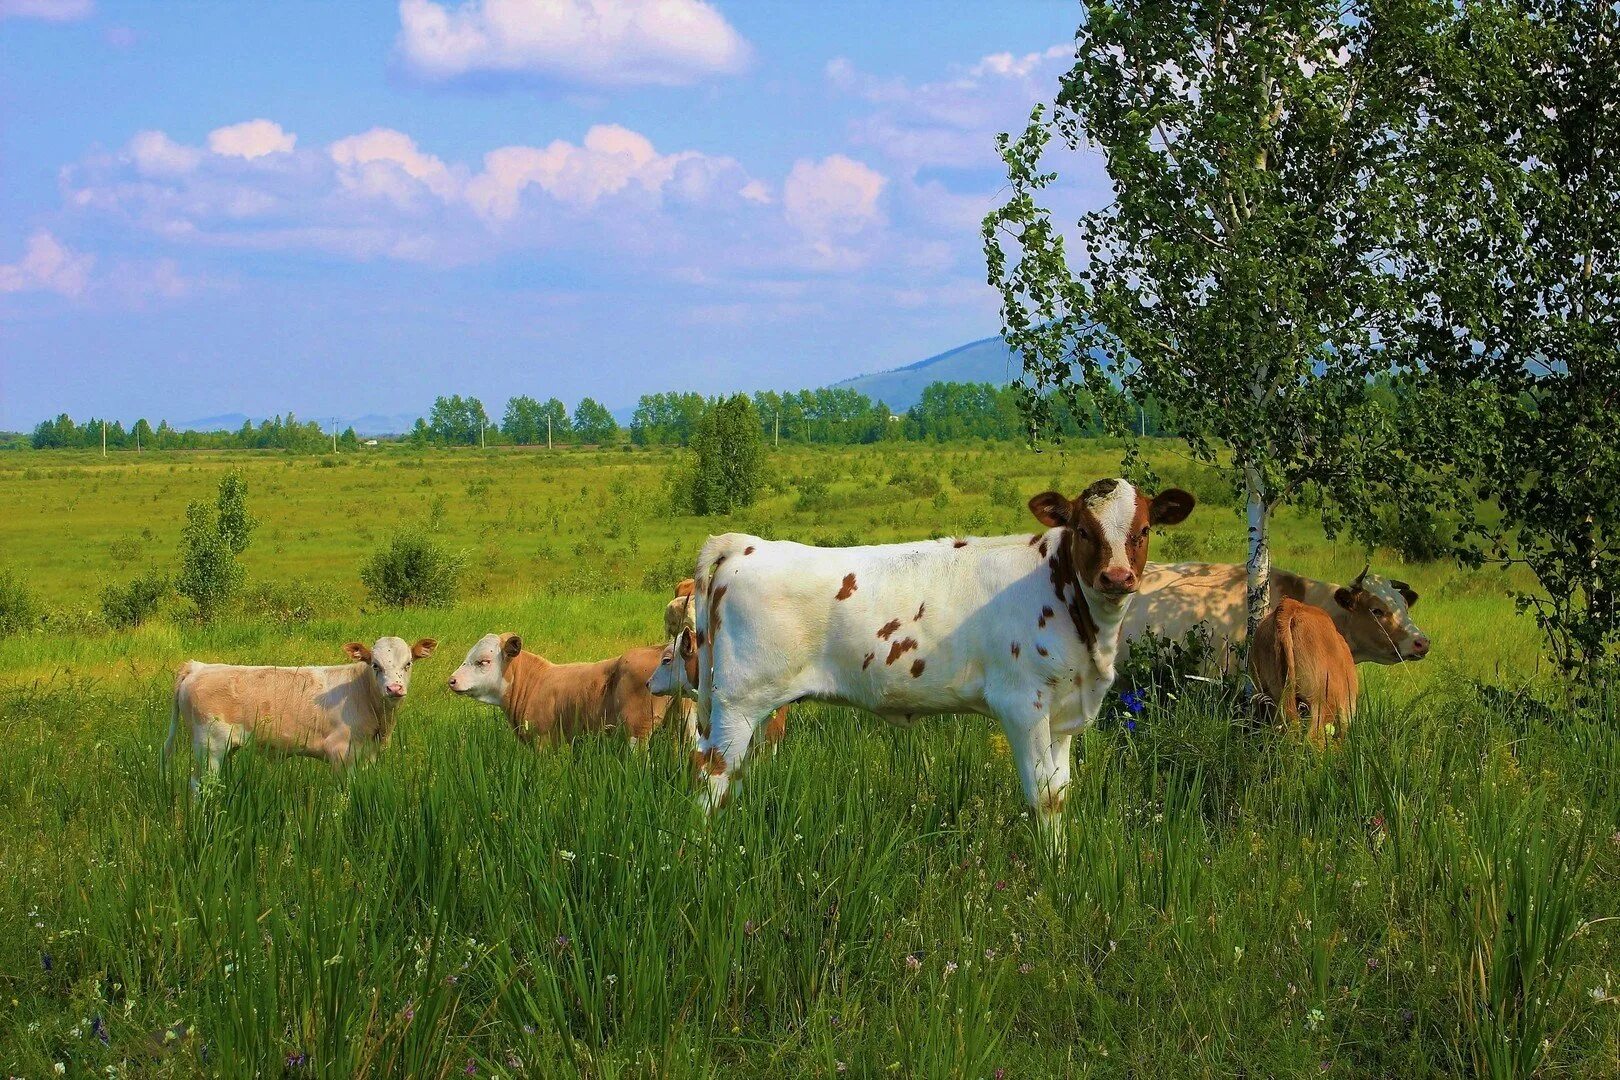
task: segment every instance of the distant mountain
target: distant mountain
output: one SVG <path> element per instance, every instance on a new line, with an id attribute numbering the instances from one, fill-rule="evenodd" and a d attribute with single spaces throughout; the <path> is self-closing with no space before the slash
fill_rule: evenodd
<path id="1" fill-rule="evenodd" d="M 350 418 L 340 417 L 335 421 L 339 431 L 352 426 L 361 437 L 404 434 L 410 431 L 417 417 L 426 413 L 377 414 L 373 413 Z M 228 413 L 171 424 L 176 430 L 204 432 L 239 430 L 245 421 L 256 426 L 265 418 L 251 417 L 242 413 Z M 325 431 L 330 431 L 333 421 L 331 417 L 308 417 L 299 415 L 299 421 L 317 420 Z"/>
<path id="2" fill-rule="evenodd" d="M 844 380 L 833 385 L 857 390 L 873 400 L 882 402 L 895 412 L 903 412 L 918 402 L 926 385 L 937 382 L 986 382 L 1002 385 L 1012 382 L 1021 374 L 1021 361 L 1000 336 L 975 341 L 903 367 Z"/>

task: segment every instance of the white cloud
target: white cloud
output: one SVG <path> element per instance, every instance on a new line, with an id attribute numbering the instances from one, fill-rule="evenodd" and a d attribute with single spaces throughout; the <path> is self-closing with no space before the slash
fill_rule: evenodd
<path id="1" fill-rule="evenodd" d="M 212 130 L 208 137 L 208 148 L 217 155 L 241 157 L 249 160 L 273 154 L 292 152 L 296 142 L 296 136 L 283 130 L 278 124 L 264 119 L 256 119 Z"/>
<path id="2" fill-rule="evenodd" d="M 334 142 L 328 149 L 331 159 L 338 167 L 338 178 L 346 188 L 366 195 L 386 197 L 401 205 L 407 204 L 421 187 L 446 202 L 457 196 L 462 183 L 440 158 L 420 151 L 411 137 L 396 130 L 378 127 Z"/>
<path id="3" fill-rule="evenodd" d="M 883 220 L 879 200 L 887 181 L 883 175 L 863 164 L 840 154 L 833 154 L 819 161 L 803 160 L 796 162 L 784 183 L 782 201 L 788 220 L 807 235 L 822 238 L 852 235 Z"/>
<path id="4" fill-rule="evenodd" d="M 177 143 L 164 132 L 155 130 L 144 130 L 133 136 L 128 146 L 128 150 L 141 174 L 152 177 L 177 176 L 188 173 L 196 168 L 202 157 L 200 150 Z"/>
<path id="5" fill-rule="evenodd" d="M 29 18 L 54 22 L 76 21 L 88 17 L 93 11 L 93 0 L 0 0 L 0 21 L 9 18 Z"/>
<path id="6" fill-rule="evenodd" d="M 29 237 L 23 257 L 16 263 L 0 264 L 0 294 L 37 290 L 51 291 L 73 298 L 82 294 L 89 282 L 89 274 L 96 260 L 93 255 L 73 252 L 46 230 L 38 230 Z"/>
<path id="7" fill-rule="evenodd" d="M 517 146 L 500 148 L 485 155 L 483 172 L 468 182 L 466 199 L 483 217 L 499 219 L 510 218 L 517 212 L 522 191 L 532 184 L 559 201 L 578 207 L 590 207 L 606 196 L 620 192 L 634 183 L 646 192 L 656 194 L 671 180 L 681 163 L 703 158 L 693 151 L 661 156 L 645 136 L 617 125 L 597 125 L 590 128 L 580 146 L 558 139 L 544 148 Z"/>
<path id="8" fill-rule="evenodd" d="M 588 86 L 685 85 L 711 75 L 733 74 L 746 68 L 750 58 L 749 45 L 711 4 L 698 0 L 468 0 L 455 6 L 430 0 L 401 0 L 398 49 L 408 68 L 422 78 L 438 81 L 481 75 L 523 75 Z"/>

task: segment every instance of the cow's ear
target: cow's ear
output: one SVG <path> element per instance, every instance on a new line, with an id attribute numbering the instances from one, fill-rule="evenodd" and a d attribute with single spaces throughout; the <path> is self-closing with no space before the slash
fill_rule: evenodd
<path id="1" fill-rule="evenodd" d="M 343 646 L 343 650 L 353 661 L 368 663 L 372 662 L 372 650 L 361 642 L 349 642 Z"/>
<path id="2" fill-rule="evenodd" d="M 1038 494 L 1030 499 L 1028 504 L 1032 513 L 1041 523 L 1050 527 L 1068 526 L 1073 516 L 1072 502 L 1053 490 Z"/>
<path id="3" fill-rule="evenodd" d="M 683 628 L 678 635 L 676 645 L 678 653 L 684 658 L 693 655 L 696 651 L 691 628 Z"/>
<path id="4" fill-rule="evenodd" d="M 516 657 L 522 650 L 523 646 L 522 639 L 516 634 L 507 634 L 502 641 L 502 652 L 508 658 Z"/>
<path id="5" fill-rule="evenodd" d="M 1341 607 L 1347 610 L 1355 610 L 1356 590 L 1342 586 L 1334 592 L 1334 599 Z"/>
<path id="6" fill-rule="evenodd" d="M 678 583 L 675 589 L 674 596 L 677 598 L 684 598 L 691 597 L 695 590 L 695 580 L 691 578 L 687 578 Z"/>
<path id="7" fill-rule="evenodd" d="M 1419 598 L 1419 594 L 1414 591 L 1408 583 L 1397 580 L 1392 580 L 1390 584 L 1400 593 L 1408 608 L 1414 607 Z"/>
<path id="8" fill-rule="evenodd" d="M 1162 491 L 1151 501 L 1149 509 L 1149 522 L 1154 526 L 1179 524 L 1189 516 L 1196 502 L 1195 497 L 1184 490 L 1172 488 Z"/>
<path id="9" fill-rule="evenodd" d="M 411 651 L 414 659 L 421 659 L 432 655 L 438 644 L 435 639 L 425 638 L 418 640 L 412 647 Z"/>

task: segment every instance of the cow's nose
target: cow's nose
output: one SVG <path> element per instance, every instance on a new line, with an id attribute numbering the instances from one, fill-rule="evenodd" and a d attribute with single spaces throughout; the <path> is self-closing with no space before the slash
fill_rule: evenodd
<path id="1" fill-rule="evenodd" d="M 1428 638 L 1420 635 L 1414 638 L 1411 644 L 1411 648 L 1412 654 L 1416 657 L 1422 657 L 1426 655 L 1430 648 L 1430 642 Z"/>
<path id="2" fill-rule="evenodd" d="M 1114 591 L 1128 591 L 1134 588 L 1136 583 L 1136 575 L 1130 568 L 1120 567 L 1111 567 L 1103 571 L 1100 577 L 1101 583 L 1105 588 Z"/>
<path id="3" fill-rule="evenodd" d="M 455 676 L 451 676 L 448 681 L 449 688 L 453 690 L 458 689 L 457 680 Z"/>
<path id="4" fill-rule="evenodd" d="M 388 693 L 393 696 L 398 697 L 404 696 L 405 690 L 402 684 L 395 682 L 390 682 L 386 688 Z"/>

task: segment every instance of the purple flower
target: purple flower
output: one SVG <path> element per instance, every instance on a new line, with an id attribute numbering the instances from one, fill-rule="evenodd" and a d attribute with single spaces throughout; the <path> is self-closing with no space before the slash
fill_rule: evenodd
<path id="1" fill-rule="evenodd" d="M 54 962 L 50 953 L 46 952 L 41 954 L 41 961 L 42 967 L 45 972 L 50 972 L 53 970 Z"/>
<path id="2" fill-rule="evenodd" d="M 1121 699 L 1124 706 L 1132 715 L 1139 715 L 1144 709 L 1146 705 L 1145 696 L 1139 691 L 1133 690 L 1124 694 Z"/>
<path id="3" fill-rule="evenodd" d="M 1133 719 L 1128 719 L 1125 724 L 1127 731 L 1133 733 L 1136 729 L 1136 721 Z"/>
<path id="4" fill-rule="evenodd" d="M 92 1018 L 91 1027 L 91 1032 L 99 1041 L 105 1045 L 110 1044 L 110 1036 L 102 1016 L 98 1014 Z"/>
<path id="5" fill-rule="evenodd" d="M 469 1058 L 463 1071 L 466 1075 L 471 1076 L 476 1075 L 477 1069 L 475 1059 Z"/>
<path id="6" fill-rule="evenodd" d="M 306 1054 L 300 1051 L 296 1051 L 287 1055 L 285 1062 L 287 1069 L 301 1069 L 306 1066 L 308 1062 L 308 1058 Z"/>

